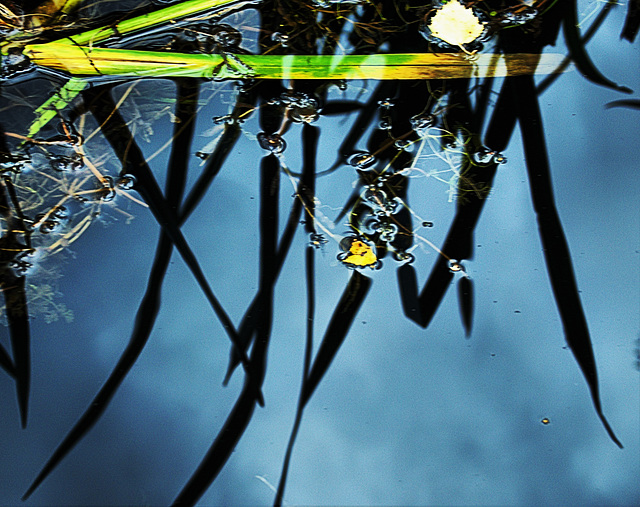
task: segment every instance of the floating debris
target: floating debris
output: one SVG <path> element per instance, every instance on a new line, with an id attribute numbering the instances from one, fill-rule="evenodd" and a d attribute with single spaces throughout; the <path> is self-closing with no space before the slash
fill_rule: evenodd
<path id="1" fill-rule="evenodd" d="M 373 250 L 372 246 L 368 244 L 362 239 L 356 236 L 349 236 L 342 239 L 340 243 L 340 247 L 342 251 L 337 258 L 341 262 L 351 269 L 367 267 L 376 268 L 379 262 L 376 255 Z"/>

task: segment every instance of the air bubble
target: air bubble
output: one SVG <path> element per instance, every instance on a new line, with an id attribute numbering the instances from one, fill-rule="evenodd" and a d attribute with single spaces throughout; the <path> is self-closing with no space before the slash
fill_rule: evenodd
<path id="1" fill-rule="evenodd" d="M 379 122 L 378 127 L 381 130 L 390 130 L 392 127 L 392 125 L 390 121 L 386 120 L 383 120 Z"/>
<path id="2" fill-rule="evenodd" d="M 430 228 L 434 226 L 433 222 L 429 221 L 423 221 L 422 224 L 422 226 L 426 228 Z"/>
<path id="3" fill-rule="evenodd" d="M 132 190 L 136 183 L 136 177 L 130 174 L 125 174 L 118 178 L 116 185 L 119 189 L 124 190 Z"/>
<path id="4" fill-rule="evenodd" d="M 392 99 L 391 98 L 387 98 L 382 100 L 378 101 L 378 105 L 382 108 L 387 110 L 393 107 L 394 103 Z"/>
<path id="5" fill-rule="evenodd" d="M 375 156 L 368 152 L 364 151 L 360 151 L 351 155 L 347 160 L 348 164 L 359 169 L 365 169 L 370 167 L 376 163 L 376 159 Z"/>
<path id="6" fill-rule="evenodd" d="M 257 135 L 257 139 L 260 147 L 274 154 L 279 154 L 283 152 L 286 148 L 286 143 L 280 135 L 276 134 L 267 134 L 262 132 Z"/>

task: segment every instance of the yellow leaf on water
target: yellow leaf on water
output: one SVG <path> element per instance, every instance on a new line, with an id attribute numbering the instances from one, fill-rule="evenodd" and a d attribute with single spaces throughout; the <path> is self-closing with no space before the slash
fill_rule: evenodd
<path id="1" fill-rule="evenodd" d="M 484 25 L 477 17 L 471 8 L 466 7 L 456 0 L 451 0 L 440 9 L 436 13 L 431 20 L 429 27 L 433 36 L 440 39 L 453 46 L 461 46 L 475 41 L 484 31 Z"/>
<path id="2" fill-rule="evenodd" d="M 355 266 L 362 267 L 372 266 L 377 262 L 377 258 L 371 247 L 362 241 L 356 239 L 352 243 L 346 256 L 341 259 L 343 263 Z"/>

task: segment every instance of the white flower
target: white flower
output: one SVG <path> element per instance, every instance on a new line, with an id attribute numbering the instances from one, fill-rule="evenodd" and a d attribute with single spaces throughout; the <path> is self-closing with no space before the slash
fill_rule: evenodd
<path id="1" fill-rule="evenodd" d="M 451 0 L 440 9 L 436 13 L 431 20 L 429 27 L 433 36 L 453 46 L 461 46 L 475 41 L 484 31 L 484 25 L 477 17 L 471 8 L 465 7 L 457 0 Z"/>

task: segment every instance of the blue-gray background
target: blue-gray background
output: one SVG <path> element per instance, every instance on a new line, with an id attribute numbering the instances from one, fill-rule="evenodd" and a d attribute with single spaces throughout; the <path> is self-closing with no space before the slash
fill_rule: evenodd
<path id="1" fill-rule="evenodd" d="M 565 75 L 541 98 L 557 204 L 569 243 L 596 356 L 604 411 L 626 449 L 620 450 L 609 440 L 594 411 L 585 382 L 570 351 L 566 349 L 541 250 L 518 136 L 513 139 L 476 232 L 477 256 L 466 266 L 476 286 L 476 315 L 471 340 L 464 339 L 453 286 L 427 331 L 402 317 L 392 259 L 381 271 L 364 273 L 374 278 L 373 288 L 336 360 L 307 408 L 292 460 L 286 498 L 289 504 L 393 505 L 530 504 L 633 505 L 640 504 L 640 415 L 639 374 L 635 365 L 640 327 L 639 111 L 619 108 L 604 109 L 606 102 L 627 97 L 588 83 L 575 71 Z M 240 374 L 225 388 L 220 387 L 228 356 L 228 341 L 189 272 L 176 255 L 165 284 L 163 309 L 147 348 L 98 425 L 31 497 L 26 505 L 160 505 L 170 503 L 192 473 L 222 425 L 240 389 Z M 20 430 L 13 381 L 0 376 L 0 504 L 15 506 L 37 472 L 97 392 L 125 346 L 152 259 L 158 228 L 144 210 L 118 202 L 137 216 L 131 224 L 93 225 L 74 246 L 75 256 L 64 265 L 63 301 L 76 312 L 73 324 L 33 322 L 33 382 L 28 429 Z M 275 323 L 265 386 L 266 408 L 256 410 L 252 423 L 220 476 L 201 501 L 202 505 L 254 505 L 271 503 L 274 495 L 266 483 L 276 484 L 294 415 L 301 375 L 305 324 L 303 252 L 307 239 L 300 230 L 277 286 Z M 184 229 L 215 291 L 237 324 L 257 288 L 258 159 L 263 155 L 254 140 L 244 139 L 200 208 Z M 625 9 L 617 8 L 588 49 L 606 76 L 640 91 L 640 45 L 618 40 Z M 330 241 L 317 257 L 318 293 L 316 331 L 319 340 L 350 273 L 336 262 L 337 245 Z M 437 245 L 442 241 L 454 210 L 441 183 L 417 178 L 412 189 L 412 206 L 436 225 L 423 234 Z M 356 174 L 346 168 L 319 183 L 318 194 L 329 217 L 349 193 Z M 320 119 L 321 146 L 335 146 L 346 129 L 335 119 Z M 287 135 L 286 163 L 297 168 L 298 134 L 294 128 Z M 419 250 L 415 264 L 422 284 L 436 255 Z M 282 179 L 282 214 L 291 205 L 292 186 Z M 322 151 L 321 167 L 333 163 L 332 150 Z M 209 117 L 201 119 L 200 132 L 211 126 Z M 170 124 L 153 139 L 159 146 Z M 194 151 L 210 140 L 198 137 Z M 255 119 L 246 129 L 257 133 Z"/>

